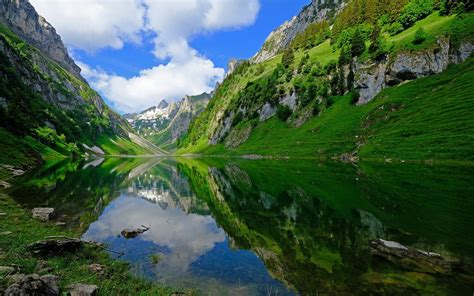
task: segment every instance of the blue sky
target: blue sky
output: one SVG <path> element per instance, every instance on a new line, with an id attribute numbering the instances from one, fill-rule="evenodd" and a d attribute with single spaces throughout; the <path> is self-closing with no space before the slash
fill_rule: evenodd
<path id="1" fill-rule="evenodd" d="M 253 56 L 259 49 L 270 32 L 297 14 L 311 0 L 114 0 L 30 0 L 35 7 L 56 29 L 69 49 L 73 57 L 83 70 L 83 75 L 114 109 L 120 113 L 137 112 L 157 103 L 162 99 L 177 100 L 187 94 L 195 94 L 212 90 L 215 83 L 223 78 L 224 71 L 230 58 L 247 59 Z"/>

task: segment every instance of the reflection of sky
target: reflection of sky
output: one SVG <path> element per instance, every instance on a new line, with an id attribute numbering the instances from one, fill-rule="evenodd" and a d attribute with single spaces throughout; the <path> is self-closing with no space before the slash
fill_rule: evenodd
<path id="1" fill-rule="evenodd" d="M 270 277 L 261 260 L 253 252 L 241 250 L 233 250 L 229 247 L 226 234 L 216 223 L 211 216 L 203 216 L 195 214 L 186 214 L 181 208 L 164 207 L 129 194 L 123 194 L 111 203 L 107 207 L 97 221 L 92 223 L 84 235 L 83 239 L 107 243 L 112 250 L 124 253 L 123 259 L 133 264 L 135 273 L 176 286 L 180 285 L 205 289 L 212 287 L 217 290 L 222 289 L 241 289 L 246 286 L 252 286 L 261 292 L 270 286 L 284 292 L 284 287 Z M 119 235 L 122 230 L 128 228 L 140 228 L 143 224 L 151 229 L 135 238 L 127 240 Z M 160 261 L 155 267 L 150 260 L 152 254 L 160 254 Z"/>

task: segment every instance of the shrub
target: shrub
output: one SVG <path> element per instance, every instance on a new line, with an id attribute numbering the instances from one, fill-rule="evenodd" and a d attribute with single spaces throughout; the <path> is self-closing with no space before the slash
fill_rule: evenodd
<path id="1" fill-rule="evenodd" d="M 291 47 L 288 47 L 283 53 L 282 60 L 282 64 L 283 64 L 286 69 L 287 67 L 287 69 L 291 67 L 294 61 L 294 55 L 293 51 Z"/>
<path id="2" fill-rule="evenodd" d="M 292 114 L 292 110 L 286 105 L 282 105 L 280 103 L 277 107 L 277 112 L 276 110 L 277 117 L 281 120 L 285 122 Z"/>
<path id="3" fill-rule="evenodd" d="M 352 37 L 351 42 L 351 51 L 352 57 L 356 57 L 361 55 L 365 50 L 365 40 L 359 29 L 356 29 Z"/>
<path id="4" fill-rule="evenodd" d="M 234 117 L 232 123 L 232 127 L 234 127 L 240 123 L 243 119 L 243 117 L 244 117 L 242 112 L 240 111 L 238 111 Z"/>
<path id="5" fill-rule="evenodd" d="M 426 39 L 426 34 L 423 28 L 421 26 L 415 33 L 413 41 L 413 44 L 418 45 L 423 43 Z"/>
<path id="6" fill-rule="evenodd" d="M 402 24 L 398 22 L 394 22 L 389 26 L 387 30 L 390 35 L 395 35 L 403 31 L 404 29 Z"/>

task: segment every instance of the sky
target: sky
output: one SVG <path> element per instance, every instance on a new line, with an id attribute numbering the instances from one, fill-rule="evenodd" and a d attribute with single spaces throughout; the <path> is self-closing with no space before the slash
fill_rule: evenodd
<path id="1" fill-rule="evenodd" d="M 176 101 L 187 95 L 194 95 L 212 91 L 216 83 L 222 81 L 230 58 L 248 59 L 258 51 L 270 32 L 297 14 L 311 0 L 67 0 L 30 0 L 36 10 L 50 22 L 61 36 L 72 57 L 82 69 L 82 74 L 114 110 L 122 114 L 126 113 L 139 112 L 159 103 L 163 99 L 169 101 Z"/>

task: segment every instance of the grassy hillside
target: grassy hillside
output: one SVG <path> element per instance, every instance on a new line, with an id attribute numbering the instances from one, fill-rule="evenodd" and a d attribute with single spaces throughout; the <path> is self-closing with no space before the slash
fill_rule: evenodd
<path id="1" fill-rule="evenodd" d="M 357 150 L 362 158 L 393 158 L 407 160 L 423 160 L 427 159 L 444 160 L 474 161 L 474 99 L 474 58 L 470 58 L 464 64 L 452 66 L 442 74 L 417 80 L 400 86 L 384 90 L 374 101 L 362 106 L 351 105 L 350 96 L 334 97 L 334 105 L 320 116 L 312 119 L 299 128 L 294 127 L 275 118 L 264 123 L 254 130 L 249 139 L 236 149 L 228 150 L 221 144 L 209 147 L 204 140 L 193 146 L 180 150 L 183 153 L 225 154 L 232 155 L 255 154 L 282 156 L 328 157 Z M 358 144 L 363 146 L 357 148 Z"/>
<path id="2" fill-rule="evenodd" d="M 392 33 L 385 29 L 378 33 L 375 25 L 364 23 L 343 28 L 339 35 L 314 46 L 296 46 L 260 64 L 243 64 L 229 77 L 221 85 L 205 111 L 192 124 L 188 135 L 180 144 L 179 153 L 225 154 L 230 155 L 255 154 L 301 157 L 330 157 L 356 151 L 363 158 L 393 158 L 418 160 L 435 159 L 464 161 L 473 159 L 469 143 L 473 142 L 468 131 L 472 131 L 472 99 L 468 96 L 474 87 L 472 78 L 472 58 L 460 66 L 453 66 L 446 73 L 385 90 L 372 102 L 364 106 L 353 106 L 357 91 L 349 87 L 350 73 L 346 80 L 341 78 L 348 61 L 344 55 L 351 54 L 344 40 L 348 38 L 353 42 L 354 31 L 360 30 L 359 34 L 364 36 L 363 51 L 358 53 L 357 60 L 370 63 L 381 55 L 394 56 L 401 52 L 417 52 L 434 48 L 439 38 L 449 38 L 451 45 L 456 46 L 461 42 L 474 41 L 474 13 L 442 14 L 437 9 L 398 32 Z M 297 109 L 289 113 L 289 117 L 276 116 L 262 123 L 258 119 L 258 112 L 265 102 L 278 107 L 278 99 L 293 92 L 297 93 Z M 209 145 L 210 139 L 229 117 L 232 123 L 231 129 L 217 145 Z M 225 147 L 226 139 L 240 135 L 248 130 L 252 130 L 249 138 L 235 149 Z M 309 114 L 310 119 L 300 127 L 296 123 Z M 241 108 L 245 108 L 244 115 L 239 115 Z M 444 117 L 448 124 L 439 119 Z M 421 34 L 421 41 L 415 41 Z"/>
<path id="3" fill-rule="evenodd" d="M 84 152 L 82 142 L 90 146 L 105 144 L 103 148 L 107 153 L 134 154 L 147 154 L 154 153 L 153 149 L 145 148 L 132 142 L 128 135 L 132 130 L 128 123 L 117 114 L 108 108 L 96 92 L 83 80 L 70 73 L 56 63 L 46 57 L 36 48 L 28 44 L 5 26 L 0 23 L 0 43 L 2 47 L 0 53 L 0 133 L 2 137 L 0 144 L 0 163 L 5 164 L 22 165 L 31 167 L 43 160 L 59 159 L 66 157 L 76 157 Z"/>

